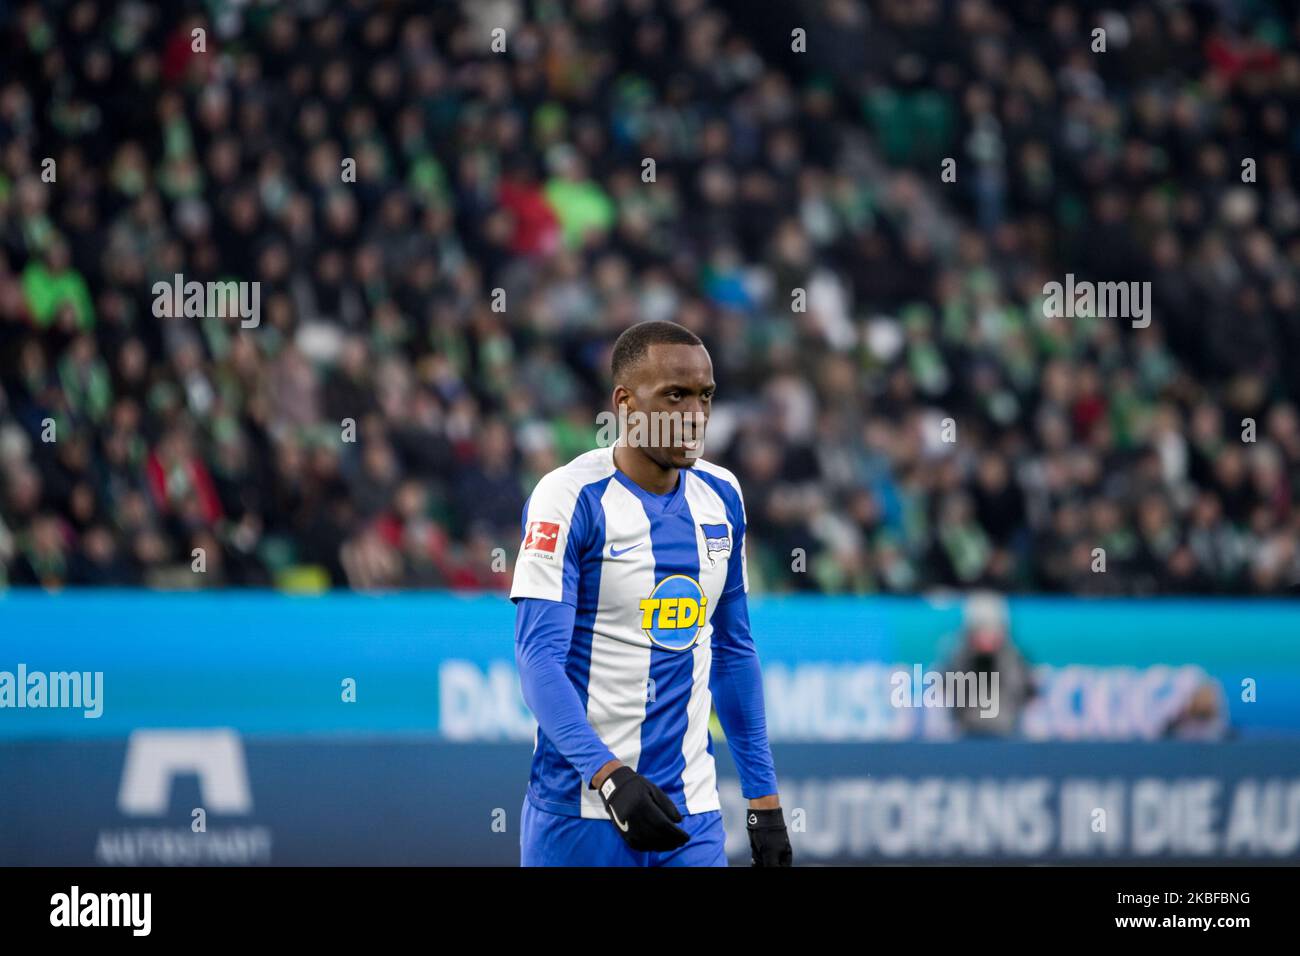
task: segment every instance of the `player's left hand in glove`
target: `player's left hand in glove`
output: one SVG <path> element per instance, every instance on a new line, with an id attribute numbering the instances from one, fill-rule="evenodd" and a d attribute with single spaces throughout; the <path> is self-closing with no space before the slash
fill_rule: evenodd
<path id="1" fill-rule="evenodd" d="M 783 816 L 783 811 L 779 808 L 763 810 L 747 809 L 747 828 L 750 842 L 752 858 L 751 867 L 792 867 L 792 850 Z"/>
<path id="2" fill-rule="evenodd" d="M 665 851 L 675 849 L 688 842 L 689 835 L 676 824 L 682 822 L 682 815 L 663 791 L 655 784 L 629 767 L 621 766 L 609 775 L 598 790 L 609 816 L 625 841 L 635 851 Z"/>

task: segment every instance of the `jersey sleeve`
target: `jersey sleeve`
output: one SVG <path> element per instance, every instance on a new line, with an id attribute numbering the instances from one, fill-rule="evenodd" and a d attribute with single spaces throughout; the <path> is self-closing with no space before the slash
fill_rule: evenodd
<path id="1" fill-rule="evenodd" d="M 568 604 L 521 597 L 517 602 L 516 627 L 516 657 L 522 693 L 526 703 L 535 716 L 542 731 L 587 783 L 614 756 L 589 723 L 583 703 L 565 671 L 565 662 L 573 636 L 576 609 Z"/>
<path id="2" fill-rule="evenodd" d="M 559 476 L 552 474 L 543 478 L 525 504 L 522 521 L 522 538 L 516 561 L 510 596 L 513 601 L 534 597 L 576 606 L 579 562 L 590 528 L 587 510 L 580 501 L 577 488 Z"/>
<path id="3" fill-rule="evenodd" d="M 712 656 L 710 687 L 716 711 L 740 778 L 743 796 L 750 799 L 776 794 L 778 787 L 767 731 L 761 669 L 750 629 L 746 597 L 739 592 L 734 599 L 720 603 L 712 618 Z"/>
<path id="4" fill-rule="evenodd" d="M 732 558 L 728 563 L 728 571 L 720 601 L 725 602 L 749 592 L 746 556 L 746 540 L 747 522 L 743 496 L 737 483 L 731 481 L 728 486 L 734 491 L 734 501 L 727 501 L 728 516 L 733 526 L 733 537 Z"/>

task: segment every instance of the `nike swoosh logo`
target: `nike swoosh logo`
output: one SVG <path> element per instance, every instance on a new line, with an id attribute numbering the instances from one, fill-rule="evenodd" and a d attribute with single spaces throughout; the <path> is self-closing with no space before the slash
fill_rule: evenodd
<path id="1" fill-rule="evenodd" d="M 623 549 L 617 549 L 611 545 L 610 550 L 610 557 L 617 557 L 628 552 L 629 551 L 639 547 L 642 542 L 638 542 L 638 543 Z"/>
<path id="2" fill-rule="evenodd" d="M 629 828 L 629 824 L 623 822 L 618 819 L 617 814 L 614 808 L 610 805 L 609 812 L 615 823 L 622 832 L 628 832 Z"/>

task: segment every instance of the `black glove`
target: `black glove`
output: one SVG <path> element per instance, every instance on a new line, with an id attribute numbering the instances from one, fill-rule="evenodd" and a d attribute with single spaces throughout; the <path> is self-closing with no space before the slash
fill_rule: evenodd
<path id="1" fill-rule="evenodd" d="M 781 808 L 763 810 L 747 809 L 747 824 L 752 856 L 751 867 L 792 867 L 792 850 Z"/>
<path id="2" fill-rule="evenodd" d="M 682 815 L 662 790 L 647 778 L 624 766 L 617 769 L 603 782 L 598 791 L 612 822 L 631 849 L 639 851 L 665 851 L 675 849 L 688 842 L 689 835 L 676 824 L 682 821 Z"/>

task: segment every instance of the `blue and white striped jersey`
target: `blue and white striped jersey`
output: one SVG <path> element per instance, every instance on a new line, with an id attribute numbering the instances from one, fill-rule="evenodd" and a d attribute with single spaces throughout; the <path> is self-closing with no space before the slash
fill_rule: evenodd
<path id="1" fill-rule="evenodd" d="M 540 720 L 528 794 L 534 805 L 553 812 L 606 819 L 599 795 L 586 784 L 612 754 L 660 786 L 685 815 L 720 809 L 709 724 L 713 695 L 709 684 L 726 680 L 718 713 L 729 738 L 747 796 L 760 796 L 777 790 L 762 715 L 761 679 L 749 634 L 745 597 L 748 586 L 744 555 L 745 511 L 739 486 L 731 472 L 701 460 L 681 471 L 676 490 L 660 497 L 645 491 L 614 466 L 612 447 L 590 451 L 542 478 L 524 508 L 523 535 L 510 596 L 520 605 L 517 653 L 525 695 Z M 713 654 L 720 643 L 735 667 L 719 667 Z"/>

